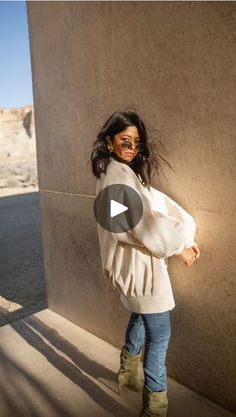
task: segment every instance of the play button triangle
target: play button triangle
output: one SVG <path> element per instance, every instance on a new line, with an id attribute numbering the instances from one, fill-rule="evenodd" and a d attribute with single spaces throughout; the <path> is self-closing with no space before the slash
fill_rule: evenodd
<path id="1" fill-rule="evenodd" d="M 124 212 L 128 210 L 128 207 L 114 200 L 111 200 L 110 203 L 110 217 L 113 217 L 119 215 L 119 214 Z"/>

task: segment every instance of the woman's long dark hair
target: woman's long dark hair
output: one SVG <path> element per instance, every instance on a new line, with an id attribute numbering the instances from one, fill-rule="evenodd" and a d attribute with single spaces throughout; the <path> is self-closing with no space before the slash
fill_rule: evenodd
<path id="1" fill-rule="evenodd" d="M 164 145 L 160 137 L 154 138 L 148 133 L 144 123 L 136 112 L 130 110 L 122 112 L 115 111 L 107 120 L 97 135 L 97 137 L 93 144 L 93 149 L 91 153 L 91 156 L 88 162 L 92 164 L 92 172 L 96 178 L 100 178 L 101 172 L 106 173 L 106 169 L 112 158 L 119 160 L 120 162 L 127 163 L 127 162 L 120 159 L 113 151 L 111 154 L 107 146 L 108 142 L 108 136 L 113 141 L 115 135 L 123 131 L 129 126 L 136 126 L 140 136 L 140 140 L 143 146 L 141 150 L 128 165 L 132 168 L 135 173 L 141 177 L 143 185 L 149 188 L 152 177 L 155 172 L 159 177 L 159 170 L 161 166 L 161 160 L 163 161 L 174 171 L 170 164 L 161 156 L 159 149 L 161 147 L 165 150 Z M 158 129 L 151 129 L 156 131 Z"/>

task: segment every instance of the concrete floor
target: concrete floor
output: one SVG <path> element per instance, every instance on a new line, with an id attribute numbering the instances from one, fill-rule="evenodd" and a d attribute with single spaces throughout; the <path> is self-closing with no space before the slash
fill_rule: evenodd
<path id="1" fill-rule="evenodd" d="M 142 402 L 141 393 L 137 393 L 124 388 L 121 397 L 118 392 L 115 380 L 115 374 L 119 368 L 119 360 L 120 350 L 67 320 L 50 310 L 46 309 L 6 325 L 0 328 L 0 417 L 7 417 L 138 417 Z M 173 380 L 168 377 L 168 392 L 169 404 L 168 417 L 233 417 L 234 415 L 223 409 Z M 140 374 L 143 378 L 143 371 L 141 366 Z"/>

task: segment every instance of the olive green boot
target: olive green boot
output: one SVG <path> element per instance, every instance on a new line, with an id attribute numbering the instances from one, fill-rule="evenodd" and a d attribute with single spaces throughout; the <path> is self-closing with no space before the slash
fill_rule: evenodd
<path id="1" fill-rule="evenodd" d="M 116 376 L 116 380 L 118 384 L 119 393 L 121 393 L 121 387 L 124 386 L 132 390 L 137 392 L 141 391 L 143 387 L 143 383 L 139 377 L 139 366 L 141 354 L 141 350 L 137 355 L 130 354 L 123 346 L 120 356 L 120 368 Z"/>
<path id="2" fill-rule="evenodd" d="M 168 404 L 167 391 L 158 392 L 154 392 L 149 389 L 145 384 L 143 387 L 143 407 L 140 413 L 139 417 L 166 417 L 167 413 Z"/>

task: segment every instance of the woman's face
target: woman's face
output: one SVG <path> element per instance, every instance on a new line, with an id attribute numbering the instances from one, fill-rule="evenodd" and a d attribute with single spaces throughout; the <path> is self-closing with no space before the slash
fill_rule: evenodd
<path id="1" fill-rule="evenodd" d="M 126 129 L 119 133 L 114 136 L 114 139 L 112 143 L 109 139 L 109 144 L 112 144 L 113 150 L 115 154 L 126 162 L 130 162 L 135 158 L 139 151 L 140 150 L 134 146 L 139 143 L 140 139 L 137 127 L 135 126 L 130 126 L 126 128 Z M 122 147 L 122 144 L 126 143 L 129 142 L 130 146 L 129 148 L 127 147 Z M 132 147 L 131 149 L 131 145 L 132 143 Z"/>

